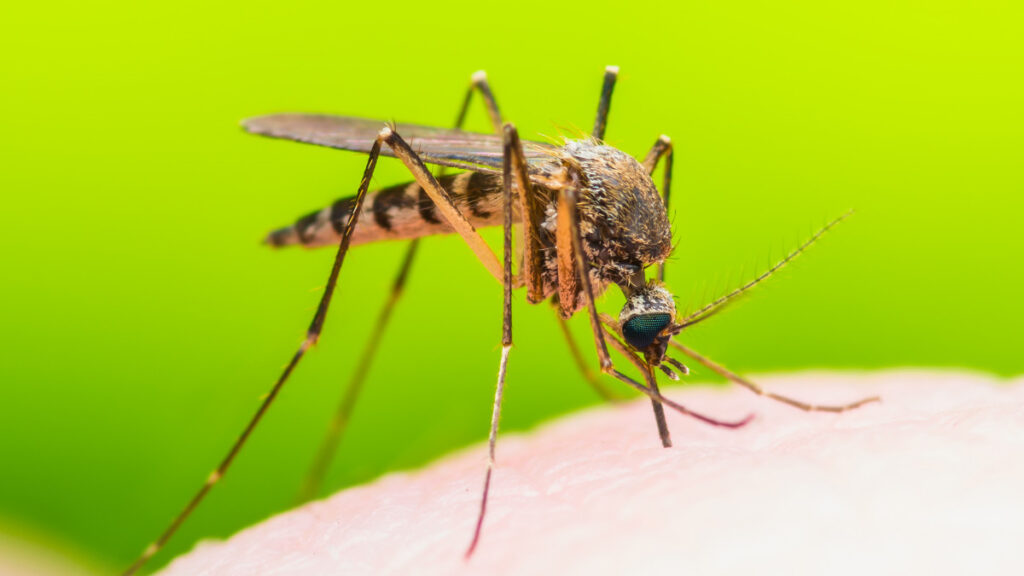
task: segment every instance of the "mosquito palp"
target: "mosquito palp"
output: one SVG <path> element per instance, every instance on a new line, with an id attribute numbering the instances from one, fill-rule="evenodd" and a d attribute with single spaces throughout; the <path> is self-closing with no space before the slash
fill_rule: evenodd
<path id="1" fill-rule="evenodd" d="M 674 358 L 666 355 L 665 361 L 674 367 L 680 375 L 684 376 L 689 375 L 690 372 L 688 367 Z"/>

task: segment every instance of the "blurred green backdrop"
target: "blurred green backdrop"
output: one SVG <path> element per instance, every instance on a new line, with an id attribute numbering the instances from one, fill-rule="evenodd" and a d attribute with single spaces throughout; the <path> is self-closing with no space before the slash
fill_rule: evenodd
<path id="1" fill-rule="evenodd" d="M 830 218 L 856 207 L 857 214 L 742 305 L 686 335 L 693 346 L 740 371 L 757 372 L 811 368 L 869 369 L 908 365 L 963 367 L 1007 375 L 1021 372 L 1021 210 L 1024 206 L 1021 17 L 1019 2 L 871 1 L 866 2 L 496 3 L 183 2 L 145 6 L 127 2 L 10 4 L 0 20 L 2 245 L 0 404 L 0 520 L 72 548 L 101 565 L 124 566 L 159 532 L 215 466 L 300 340 L 329 269 L 333 250 L 273 252 L 258 244 L 264 232 L 354 190 L 365 160 L 359 155 L 245 136 L 237 126 L 242 117 L 278 111 L 319 111 L 449 126 L 473 70 L 487 69 L 504 113 L 528 138 L 591 126 L 604 65 L 622 66 L 607 134 L 610 143 L 641 157 L 661 132 L 677 144 L 674 222 L 679 244 L 667 275 L 682 308 L 693 308 L 764 268 Z M 486 436 L 500 329 L 500 290 L 455 237 L 427 240 L 329 480 L 330 489 L 365 481 L 389 470 L 415 466 Z M 376 315 L 404 247 L 388 244 L 360 247 L 348 260 L 321 344 L 305 362 L 228 476 L 157 560 L 157 566 L 203 537 L 222 536 L 289 506 Z M 514 430 L 597 401 L 572 365 L 548 306 L 528 307 L 520 294 L 515 302 L 516 341 L 502 430 Z M 376 173 L 377 186 L 408 179 L 399 165 L 387 160 Z M 486 130 L 485 116 L 476 101 L 469 127 Z M 601 304 L 614 314 L 621 303 L 614 295 Z"/>

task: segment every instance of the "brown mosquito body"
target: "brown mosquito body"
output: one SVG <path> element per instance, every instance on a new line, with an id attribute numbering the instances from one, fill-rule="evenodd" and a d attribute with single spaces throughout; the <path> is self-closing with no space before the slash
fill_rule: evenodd
<path id="1" fill-rule="evenodd" d="M 612 147 L 588 139 L 570 142 L 552 152 L 551 162 L 534 167 L 544 184 L 533 184 L 533 200 L 541 214 L 525 232 L 539 242 L 541 291 L 529 296 L 533 304 L 554 296 L 559 289 L 557 251 L 557 191 L 571 185 L 580 186 L 580 227 L 591 268 L 590 277 L 596 296 L 610 284 L 617 284 L 632 293 L 645 282 L 639 274 L 649 266 L 663 262 L 671 250 L 671 229 L 661 197 L 646 170 L 630 156 Z M 365 212 L 355 225 L 350 246 L 379 241 L 411 239 L 440 234 L 452 234 L 456 231 L 436 213 L 435 206 L 416 181 L 367 193 Z M 502 178 L 496 174 L 465 172 L 439 178 L 438 183 L 476 229 L 502 225 Z M 338 244 L 355 202 L 355 197 L 347 197 L 298 219 L 293 225 L 272 231 L 265 242 L 273 246 L 300 245 L 311 248 Z M 573 305 L 563 308 L 563 317 L 567 318 L 585 306 L 580 283 L 574 281 L 578 291 L 565 300 Z M 519 191 L 513 191 L 513 220 L 521 219 Z"/>
<path id="2" fill-rule="evenodd" d="M 842 218 L 833 221 L 763 275 L 687 316 L 678 317 L 673 296 L 664 283 L 664 263 L 673 246 L 667 211 L 673 154 L 670 138 L 661 135 L 641 162 L 603 142 L 617 68 L 606 69 L 593 131 L 589 137 L 566 141 L 561 145 L 521 141 L 514 126 L 504 123 L 484 73 L 475 73 L 453 130 L 327 115 L 279 114 L 245 120 L 244 129 L 255 134 L 365 153 L 369 159 L 356 193 L 270 233 L 265 242 L 272 246 L 337 247 L 334 265 L 306 337 L 228 454 L 171 524 L 126 572 L 133 573 L 157 552 L 222 477 L 307 350 L 319 339 L 348 248 L 361 244 L 387 240 L 411 241 L 392 289 L 301 492 L 301 501 L 315 495 L 356 403 L 384 329 L 404 287 L 421 237 L 458 233 L 487 271 L 501 283 L 503 293 L 501 352 L 489 437 L 489 458 L 476 526 L 466 556 L 472 555 L 480 539 L 494 466 L 498 425 L 512 342 L 512 291 L 523 288 L 529 303 L 551 302 L 556 309 L 572 355 L 594 390 L 610 401 L 616 398 L 587 366 L 564 321 L 579 312 L 588 316 L 601 371 L 650 397 L 662 445 L 672 446 L 663 407 L 717 426 L 735 428 L 750 420 L 722 421 L 694 412 L 661 394 L 655 377 L 657 369 L 673 380 L 689 372 L 684 364 L 666 354 L 670 346 L 719 374 L 762 395 L 807 411 L 844 411 L 878 399 L 870 398 L 839 406 L 817 406 L 768 392 L 673 339 L 686 327 L 709 318 L 800 253 Z M 369 183 L 380 156 L 396 157 L 409 169 L 414 181 L 370 192 Z M 481 95 L 495 133 L 479 134 L 460 130 L 474 91 Z M 594 298 L 614 285 L 627 299 L 617 318 L 598 313 Z M 476 230 L 492 225 L 504 228 L 501 261 Z M 642 383 L 618 371 L 608 351 L 609 344 L 640 372 Z M 661 193 L 651 177 L 661 160 L 664 165 Z M 523 232 L 513 253 L 513 227 Z M 435 177 L 425 165 L 440 165 L 442 172 Z M 463 173 L 444 175 L 444 168 L 463 169 Z M 657 278 L 647 279 L 647 271 L 656 265 Z"/>
<path id="3" fill-rule="evenodd" d="M 380 241 L 411 239 L 434 235 L 455 233 L 454 229 L 437 214 L 434 204 L 417 183 L 413 182 L 387 188 L 367 194 L 365 212 L 356 223 L 352 237 L 351 246 Z M 502 181 L 498 175 L 473 172 L 464 173 L 437 178 L 439 185 L 445 189 L 456 205 L 476 228 L 500 226 L 502 222 Z M 354 197 L 345 197 L 325 208 L 299 218 L 294 224 L 274 231 L 267 235 L 265 242 L 274 247 L 297 245 L 309 248 L 337 245 L 354 205 Z"/>

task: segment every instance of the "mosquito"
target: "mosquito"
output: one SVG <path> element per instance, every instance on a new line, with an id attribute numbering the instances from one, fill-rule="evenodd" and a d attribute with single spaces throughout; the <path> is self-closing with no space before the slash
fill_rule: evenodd
<path id="1" fill-rule="evenodd" d="M 488 438 L 488 459 L 477 518 L 465 556 L 470 557 L 480 542 L 495 461 L 495 448 L 512 339 L 512 290 L 524 288 L 529 304 L 552 303 L 575 362 L 596 392 L 610 401 L 616 398 L 584 360 L 565 322 L 579 311 L 588 317 L 601 372 L 650 397 L 661 445 L 672 446 L 663 407 L 719 427 L 738 428 L 750 421 L 752 414 L 738 421 L 719 420 L 689 409 L 662 395 L 656 380 L 656 369 L 674 381 L 689 373 L 687 366 L 667 353 L 670 347 L 735 383 L 761 395 L 806 411 L 844 412 L 880 399 L 874 396 L 843 405 L 815 405 L 770 392 L 674 339 L 686 328 L 710 318 L 807 249 L 847 215 L 833 220 L 768 270 L 738 288 L 687 315 L 678 315 L 673 297 L 664 283 L 665 261 L 673 248 L 668 214 L 674 149 L 670 138 L 662 134 L 641 161 L 603 142 L 618 68 L 610 65 L 605 70 L 594 127 L 589 137 L 565 140 L 561 145 L 520 140 L 516 126 L 504 121 L 484 71 L 473 74 L 453 129 L 381 122 L 362 118 L 306 114 L 278 114 L 246 119 L 242 126 L 250 133 L 368 154 L 368 158 L 357 192 L 267 235 L 269 246 L 338 247 L 323 295 L 302 343 L 226 456 L 172 522 L 124 573 L 133 574 L 161 549 L 226 472 L 304 355 L 319 340 L 346 254 L 351 246 L 386 240 L 410 240 L 392 288 L 302 490 L 300 500 L 315 495 L 353 409 L 389 318 L 401 295 L 422 236 L 458 233 L 482 265 L 503 287 L 501 350 Z M 412 182 L 370 192 L 370 182 L 380 156 L 395 157 L 411 172 Z M 493 129 L 492 135 L 461 130 L 474 92 L 481 96 Z M 598 312 L 594 299 L 614 284 L 627 300 L 617 318 Z M 496 226 L 503 228 L 502 259 L 482 239 L 477 229 Z M 610 345 L 641 373 L 641 382 L 621 372 L 611 358 Z M 662 190 L 658 190 L 651 175 L 664 159 Z M 521 240 L 513 253 L 513 227 L 521 228 Z M 462 169 L 459 174 L 445 175 L 444 168 Z M 653 279 L 646 278 L 648 269 L 657 266 Z M 426 165 L 441 167 L 436 177 Z"/>

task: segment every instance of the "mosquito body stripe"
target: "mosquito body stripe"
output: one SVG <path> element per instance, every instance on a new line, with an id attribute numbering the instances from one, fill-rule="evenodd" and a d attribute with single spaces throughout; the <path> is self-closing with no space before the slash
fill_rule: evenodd
<path id="1" fill-rule="evenodd" d="M 428 235 L 453 233 L 454 229 L 444 220 L 430 196 L 415 182 L 382 188 L 367 195 L 367 213 L 358 222 L 352 238 L 353 245 L 384 240 L 420 237 Z M 501 225 L 502 191 L 500 180 L 494 175 L 475 171 L 442 177 L 438 182 L 474 226 L 484 227 Z M 353 209 L 354 199 L 349 197 L 337 200 L 327 207 L 299 218 L 294 225 L 273 231 L 266 238 L 265 243 L 277 247 L 298 244 L 311 248 L 336 244 Z"/>
<path id="2" fill-rule="evenodd" d="M 417 190 L 417 208 L 421 219 L 431 224 L 440 224 L 441 222 L 436 213 L 436 207 L 434 203 L 427 192 L 420 187 L 417 183 L 412 183 L 409 188 Z"/>
<path id="3" fill-rule="evenodd" d="M 307 215 L 298 219 L 294 225 L 295 230 L 301 243 L 305 244 L 311 242 L 315 236 L 316 230 L 315 224 L 320 213 L 319 211 Z"/>
<path id="4" fill-rule="evenodd" d="M 330 222 L 332 217 L 333 210 L 332 206 L 327 206 L 319 211 L 317 214 L 316 223 L 317 228 L 322 227 Z"/>
<path id="5" fill-rule="evenodd" d="M 392 229 L 391 215 L 388 213 L 393 209 L 400 210 L 404 208 L 405 200 L 409 190 L 396 187 L 392 187 L 378 192 L 373 197 L 372 209 L 374 220 L 377 226 L 387 231 Z"/>
<path id="6" fill-rule="evenodd" d="M 472 172 L 459 175 L 456 184 L 458 184 L 458 179 L 465 179 L 465 184 L 459 197 L 464 197 L 473 216 L 481 218 L 487 218 L 491 216 L 491 212 L 488 211 L 481 206 L 481 202 L 491 196 L 496 196 L 500 195 L 500 191 L 491 191 L 487 185 L 493 179 L 481 173 Z"/>
<path id="7" fill-rule="evenodd" d="M 448 191 L 454 202 L 458 203 L 465 198 L 469 189 L 470 181 L 472 173 L 468 172 L 444 178 L 439 180 L 439 184 Z"/>

